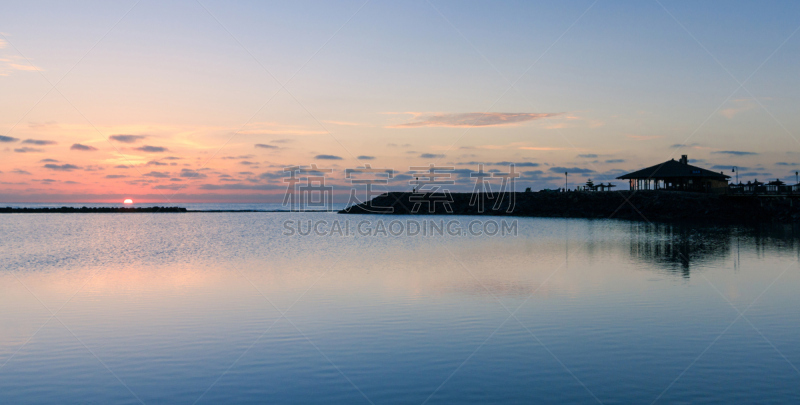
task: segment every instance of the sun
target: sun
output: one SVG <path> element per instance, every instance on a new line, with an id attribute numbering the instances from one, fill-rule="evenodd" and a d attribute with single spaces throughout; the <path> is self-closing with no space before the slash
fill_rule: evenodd
<path id="1" fill-rule="evenodd" d="M 133 203 L 132 199 L 126 199 L 122 202 L 125 204 L 133 204 Z"/>

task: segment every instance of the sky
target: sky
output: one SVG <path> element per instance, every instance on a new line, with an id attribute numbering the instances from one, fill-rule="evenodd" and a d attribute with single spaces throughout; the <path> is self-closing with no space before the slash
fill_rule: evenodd
<path id="1" fill-rule="evenodd" d="M 608 1 L 496 2 L 446 1 L 237 2 L 136 0 L 112 2 L 0 1 L 0 202 L 118 202 L 127 197 L 139 202 L 280 202 L 287 187 L 285 167 L 331 169 L 324 178 L 341 199 L 352 186 L 345 170 L 365 167 L 388 170 L 386 190 L 411 190 L 416 167 L 450 167 L 454 191 L 471 191 L 475 180 L 469 177 L 483 163 L 485 171 L 520 173 L 515 189 L 573 187 L 590 180 L 628 186 L 616 176 L 687 154 L 692 164 L 733 175 L 731 167 L 738 167 L 740 181 L 781 179 L 793 184 L 800 165 L 800 32 L 800 2 L 670 1 Z"/>

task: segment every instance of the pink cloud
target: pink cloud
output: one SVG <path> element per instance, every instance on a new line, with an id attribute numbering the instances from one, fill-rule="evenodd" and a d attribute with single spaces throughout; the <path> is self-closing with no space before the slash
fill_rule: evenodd
<path id="1" fill-rule="evenodd" d="M 546 118 L 558 116 L 564 113 L 444 113 L 425 115 L 418 113 L 411 113 L 415 115 L 415 121 L 407 123 L 390 126 L 390 128 L 406 128 L 436 126 L 443 127 L 477 127 L 490 126 L 509 125 Z"/>

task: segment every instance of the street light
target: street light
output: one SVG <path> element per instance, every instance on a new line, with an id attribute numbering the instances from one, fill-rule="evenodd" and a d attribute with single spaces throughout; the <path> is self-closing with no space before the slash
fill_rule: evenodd
<path id="1" fill-rule="evenodd" d="M 737 171 L 738 167 L 737 166 L 733 166 L 732 171 L 736 173 L 736 183 L 738 186 L 739 181 L 738 178 L 738 169 Z"/>
<path id="2" fill-rule="evenodd" d="M 568 191 L 568 172 L 565 172 L 565 192 Z"/>

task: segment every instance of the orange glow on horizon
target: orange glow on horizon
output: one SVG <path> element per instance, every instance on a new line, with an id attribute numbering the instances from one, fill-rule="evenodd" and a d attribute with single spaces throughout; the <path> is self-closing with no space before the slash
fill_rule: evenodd
<path id="1" fill-rule="evenodd" d="M 125 204 L 133 204 L 133 203 L 132 199 L 126 199 L 122 202 Z"/>

